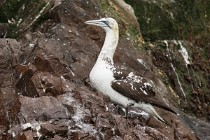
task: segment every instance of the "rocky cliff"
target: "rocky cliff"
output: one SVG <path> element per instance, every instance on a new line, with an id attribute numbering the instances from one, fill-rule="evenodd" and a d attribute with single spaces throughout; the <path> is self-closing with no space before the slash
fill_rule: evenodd
<path id="1" fill-rule="evenodd" d="M 187 139 L 191 140 L 198 139 L 208 139 L 210 127 L 208 118 L 210 109 L 209 106 L 209 56 L 205 49 L 199 46 L 204 44 L 202 41 L 199 45 L 189 41 L 169 40 L 169 38 L 161 39 L 150 42 L 141 35 L 142 27 L 135 16 L 132 8 L 122 1 L 116 0 L 87 0 L 83 1 L 79 0 L 55 0 L 51 1 L 47 0 L 38 0 L 32 1 L 22 0 L 18 1 L 8 0 L 0 1 L 0 37 L 0 59 L 0 139 L 15 139 L 19 140 L 44 139 L 50 139 L 54 140 L 65 139 L 123 139 L 127 140 L 134 139 L 176 139 Z M 137 109 L 131 109 L 127 118 L 124 115 L 124 109 L 121 107 L 112 103 L 108 97 L 96 91 L 90 85 L 88 76 L 91 69 L 103 44 L 105 34 L 103 30 L 99 28 L 85 25 L 84 22 L 91 19 L 98 19 L 106 16 L 112 16 L 118 21 L 120 29 L 120 38 L 118 48 L 114 58 L 115 62 L 124 66 L 138 73 L 142 76 L 156 81 L 159 88 L 164 95 L 165 100 L 171 105 L 175 107 L 179 110 L 181 115 L 177 116 L 164 110 L 157 108 L 159 114 L 171 124 L 168 126 L 152 118 L 148 119 L 149 115 Z M 197 48 L 190 51 L 190 47 Z"/>

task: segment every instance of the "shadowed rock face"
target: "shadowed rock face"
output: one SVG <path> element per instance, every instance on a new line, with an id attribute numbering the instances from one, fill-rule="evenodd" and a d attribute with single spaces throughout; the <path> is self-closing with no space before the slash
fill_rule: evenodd
<path id="1" fill-rule="evenodd" d="M 168 126 L 152 118 L 148 121 L 148 115 L 137 109 L 132 109 L 127 119 L 124 117 L 120 107 L 113 104 L 109 98 L 91 88 L 87 77 L 96 59 L 104 40 L 105 34 L 100 28 L 85 25 L 84 22 L 90 19 L 97 19 L 104 15 L 99 12 L 99 4 L 97 1 L 89 0 L 82 2 L 78 0 L 74 1 L 66 0 L 52 10 L 47 12 L 43 19 L 36 23 L 33 27 L 33 31 L 27 31 L 20 35 L 17 40 L 13 39 L 0 39 L 0 72 L 0 138 L 3 139 L 35 139 L 39 138 L 44 139 L 76 139 L 149 139 L 197 139 L 194 132 L 185 125 L 189 122 L 182 122 L 180 118 L 166 111 L 157 108 L 159 114 L 172 125 Z M 154 75 L 152 59 L 150 55 L 138 52 L 132 45 L 131 41 L 121 37 L 119 43 L 118 49 L 114 59 L 117 64 L 121 64 L 125 67 L 137 73 L 154 81 L 166 98 L 170 97 L 169 93 L 163 83 Z M 132 111 L 136 112 L 133 116 Z"/>

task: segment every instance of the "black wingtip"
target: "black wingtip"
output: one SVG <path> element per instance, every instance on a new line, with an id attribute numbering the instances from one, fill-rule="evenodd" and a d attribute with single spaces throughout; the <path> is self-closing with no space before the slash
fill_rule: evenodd
<path id="1" fill-rule="evenodd" d="M 151 103 L 153 105 L 168 111 L 178 116 L 181 115 L 178 113 L 179 111 L 173 107 L 171 107 L 164 105 L 157 104 Z"/>

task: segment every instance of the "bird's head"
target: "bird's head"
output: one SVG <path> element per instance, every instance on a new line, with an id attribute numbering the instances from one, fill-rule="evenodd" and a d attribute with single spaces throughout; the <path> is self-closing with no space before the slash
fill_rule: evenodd
<path id="1" fill-rule="evenodd" d="M 84 23 L 88 24 L 102 27 L 106 32 L 111 31 L 118 31 L 118 24 L 115 19 L 111 18 L 101 18 L 103 19 L 95 20 L 89 20 Z"/>

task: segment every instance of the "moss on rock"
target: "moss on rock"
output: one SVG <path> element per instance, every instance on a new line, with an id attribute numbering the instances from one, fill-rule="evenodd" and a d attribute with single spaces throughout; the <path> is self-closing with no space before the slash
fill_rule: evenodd
<path id="1" fill-rule="evenodd" d="M 204 34 L 209 33 L 208 28 L 210 13 L 209 7 L 210 3 L 206 1 L 204 2 L 200 0 L 196 1 L 188 0 L 177 0 L 173 1 L 167 0 L 169 1 L 161 0 L 148 1 L 142 0 L 125 0 L 133 6 L 141 28 L 142 34 L 145 40 L 153 41 L 163 39 L 188 39 L 193 37 L 198 34 Z"/>
<path id="2" fill-rule="evenodd" d="M 7 0 L 6 2 L 2 4 L 0 9 L 0 13 L 2 13 L 0 16 L 0 23 L 9 23 L 9 25 L 7 33 L 7 37 L 15 37 L 21 33 L 25 31 L 33 25 L 37 20 L 38 19 L 53 7 L 54 4 L 53 1 L 48 1 L 48 2 L 41 0 L 32 0 L 34 1 L 26 0 L 20 0 L 16 1 L 12 0 Z"/>

